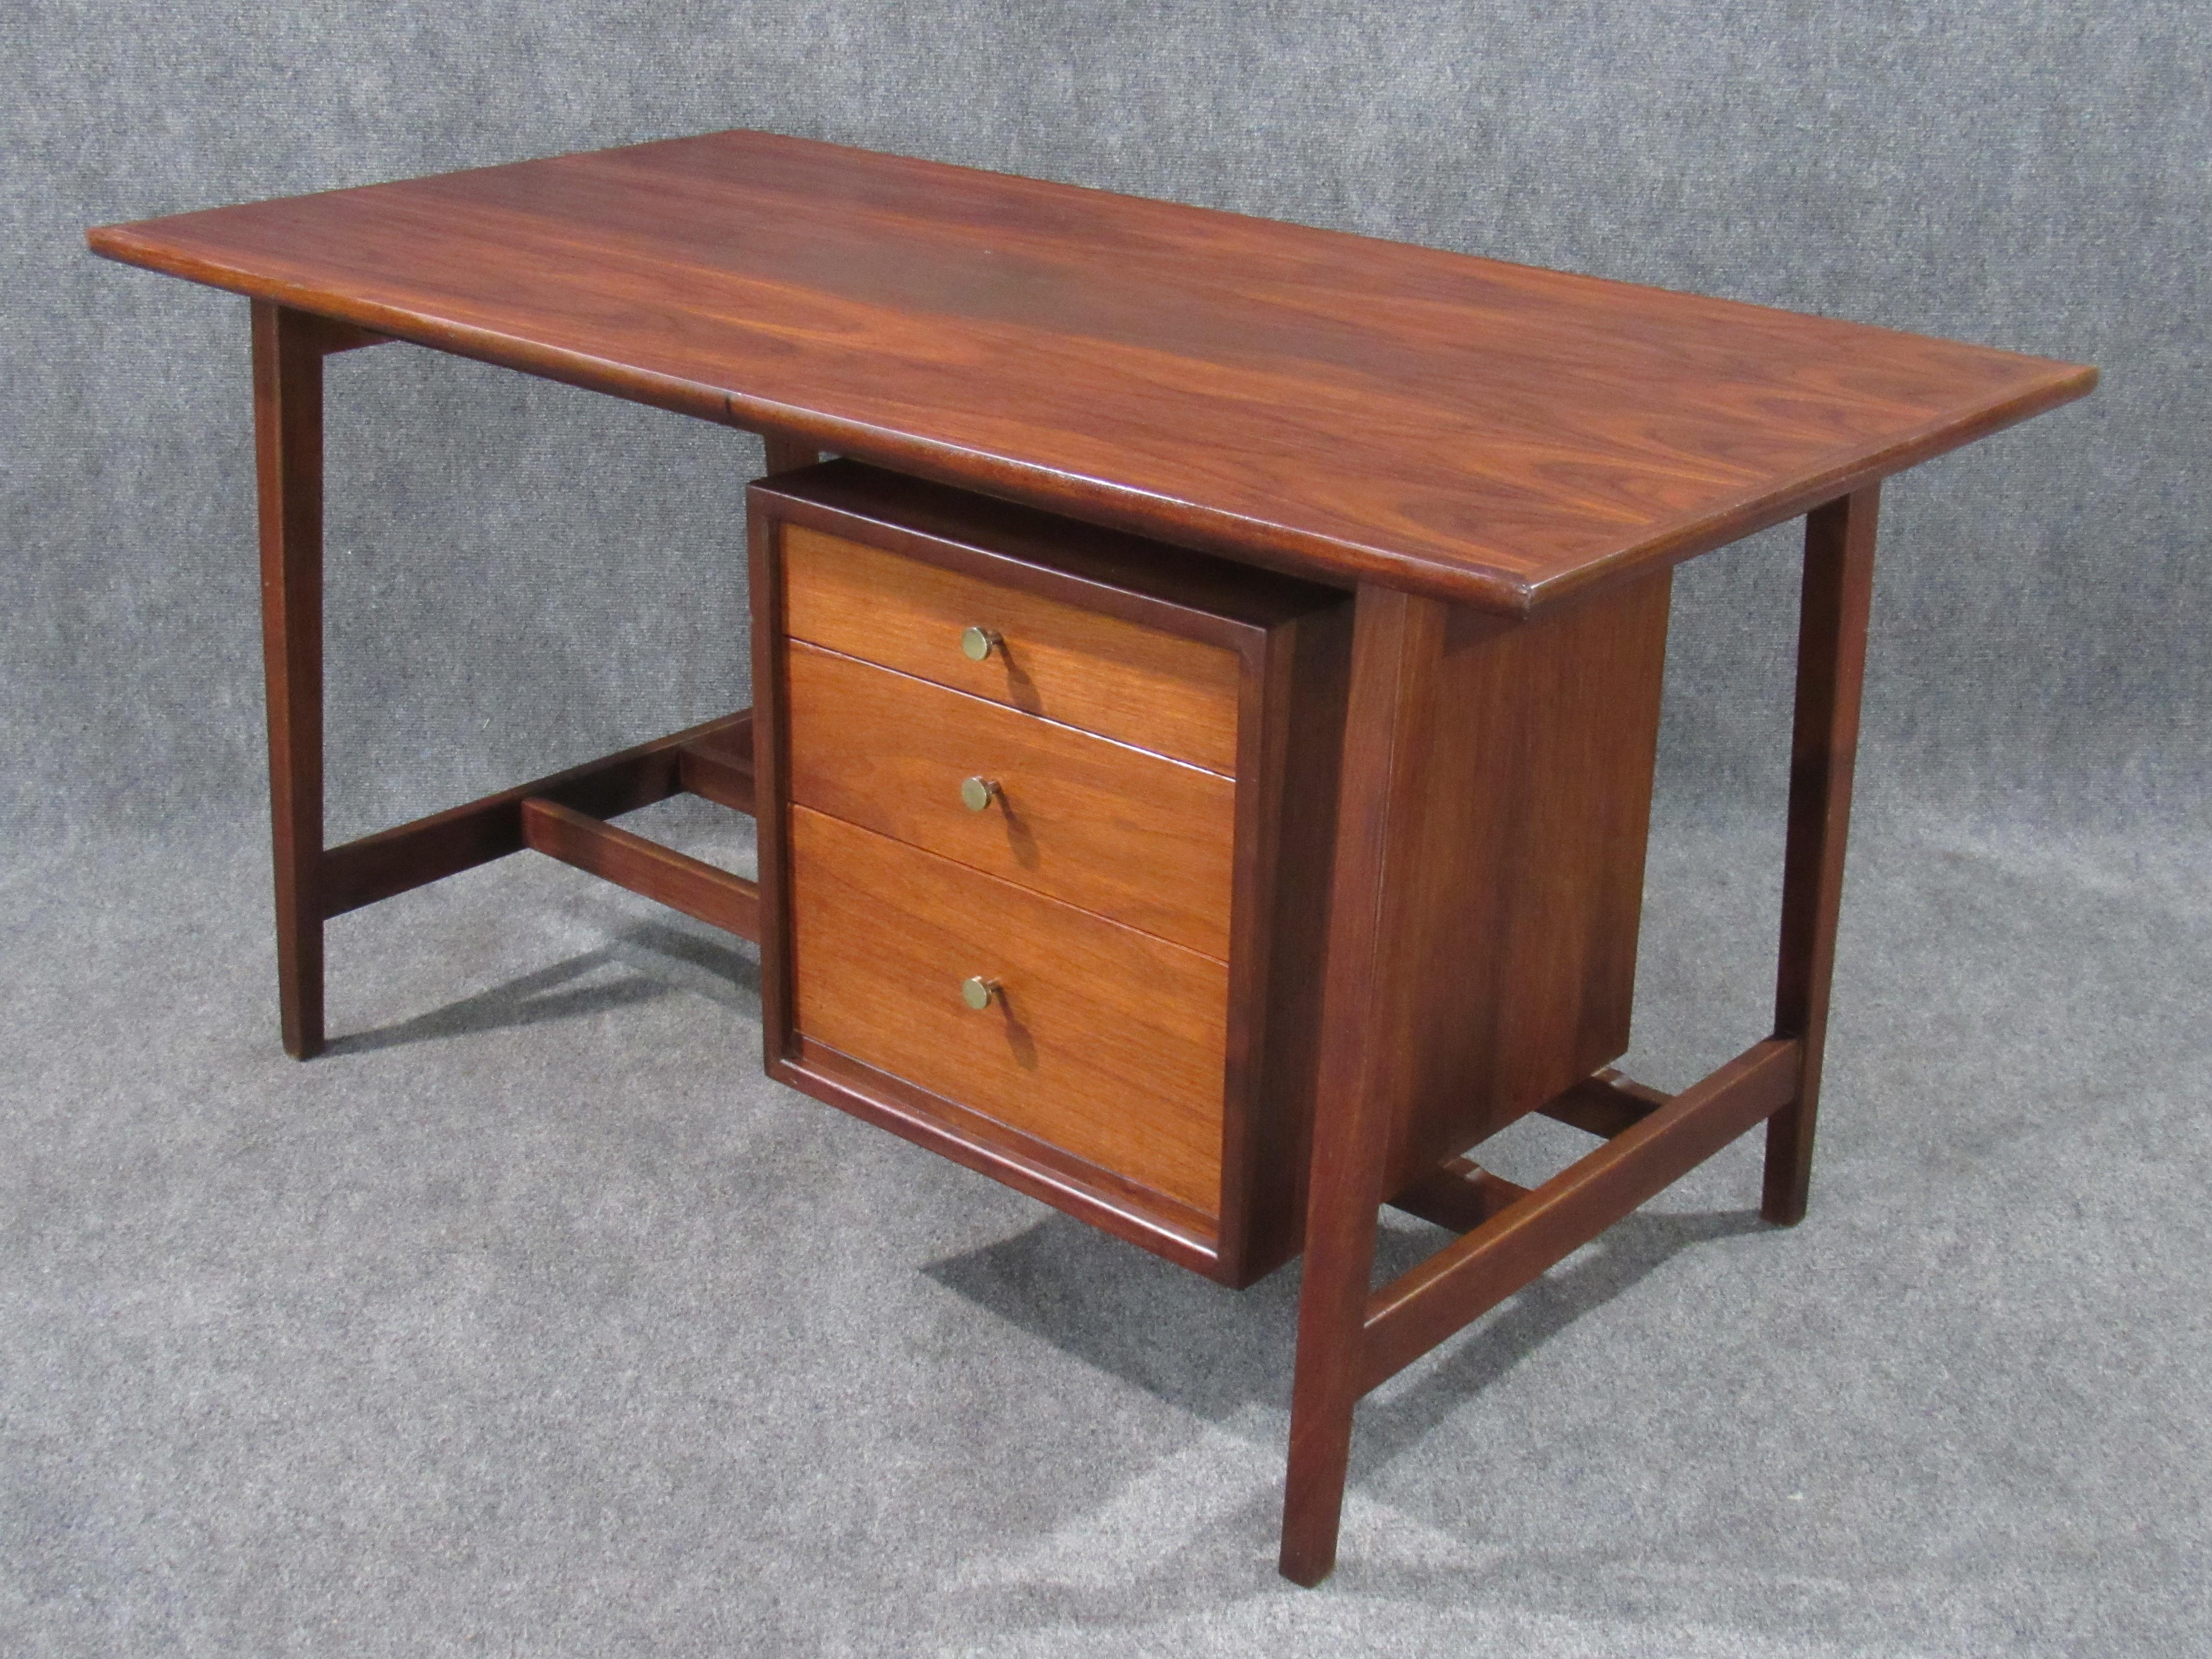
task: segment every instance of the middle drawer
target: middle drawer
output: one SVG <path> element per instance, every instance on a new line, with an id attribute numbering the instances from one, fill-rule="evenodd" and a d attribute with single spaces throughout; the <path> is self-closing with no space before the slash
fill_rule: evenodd
<path id="1" fill-rule="evenodd" d="M 1217 958 L 1229 957 L 1236 787 L 1231 779 L 794 640 L 788 642 L 787 684 L 791 799 Z"/>

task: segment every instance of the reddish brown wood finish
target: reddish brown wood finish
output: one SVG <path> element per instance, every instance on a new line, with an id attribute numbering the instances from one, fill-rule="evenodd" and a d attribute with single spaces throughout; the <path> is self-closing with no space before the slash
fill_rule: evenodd
<path id="1" fill-rule="evenodd" d="M 1250 633 L 1291 623 L 1341 596 L 1341 590 L 1283 578 L 1220 559 L 1192 557 L 1180 549 L 1127 533 L 868 465 L 845 465 L 811 471 L 799 489 L 782 477 L 761 481 L 779 517 L 830 535 L 842 535 L 1007 587 L 1183 637 L 1243 649 Z"/>
<path id="2" fill-rule="evenodd" d="M 1672 1097 L 1635 1083 L 1608 1069 L 1575 1085 L 1540 1109 L 1543 1115 L 1602 1139 L 1615 1138 L 1665 1104 Z"/>
<path id="3" fill-rule="evenodd" d="M 1721 544 L 2089 390 L 2091 369 L 1871 327 L 760 133 L 740 131 L 94 229 L 95 252 L 445 349 L 777 435 L 776 465 L 813 446 L 1335 583 L 1373 580 L 1512 615 Z"/>
<path id="4" fill-rule="evenodd" d="M 323 859 L 321 887 L 325 915 L 332 917 L 524 849 L 521 805 L 532 797 L 550 800 L 598 819 L 618 816 L 688 790 L 749 812 L 750 796 L 731 785 L 695 788 L 692 769 L 699 755 L 708 755 L 726 781 L 738 770 L 749 783 L 751 714 L 747 709 L 330 849 Z"/>
<path id="5" fill-rule="evenodd" d="M 392 337 L 333 319 L 309 317 L 302 312 L 301 317 L 318 329 L 319 348 L 324 355 L 329 356 L 377 345 L 393 343 Z"/>
<path id="6" fill-rule="evenodd" d="M 258 301 L 252 309 L 252 357 L 262 610 L 281 1026 L 283 1046 L 295 1059 L 311 1058 L 324 1047 L 324 902 L 320 884 L 324 833 L 322 618 L 323 428 L 322 362 L 326 331 L 318 320 Z"/>
<path id="7" fill-rule="evenodd" d="M 1361 1392 L 1362 1328 L 1393 1121 L 1402 1091 L 1402 1056 L 1389 1038 L 1397 1025 L 1389 958 L 1393 875 L 1407 860 L 1408 824 L 1423 785 L 1416 763 L 1434 705 L 1428 693 L 1443 655 L 1448 611 L 1441 602 L 1367 584 L 1358 593 L 1332 882 L 1304 1267 L 1279 1568 L 1285 1577 L 1311 1586 L 1333 1568 L 1354 1406 Z"/>
<path id="8" fill-rule="evenodd" d="M 1270 627 L 1257 671 L 1247 680 L 1240 718 L 1238 838 L 1232 911 L 1231 1006 L 1226 1091 L 1249 1104 L 1230 1119 L 1224 1164 L 1231 1173 L 1224 1203 L 1224 1229 L 1242 1243 L 1243 1256 L 1229 1263 L 1228 1283 L 1247 1284 L 1295 1255 L 1303 1237 L 1318 1066 L 1328 911 L 1316 898 L 1330 890 L 1354 608 L 1341 603 Z"/>
<path id="9" fill-rule="evenodd" d="M 1462 1234 L 1468 1233 L 1503 1212 L 1506 1206 L 1528 1195 L 1528 1189 L 1505 1180 L 1464 1158 L 1453 1158 L 1388 1200 L 1393 1207 Z"/>
<path id="10" fill-rule="evenodd" d="M 1442 1160 L 1532 1110 L 1567 1104 L 1626 1043 L 1670 580 L 1664 570 L 1515 627 L 1388 589 L 1361 588 L 1331 902 L 1327 979 L 1282 1561 L 1286 1576 L 1312 1583 L 1330 1571 L 1354 1403 L 1364 1389 L 1362 1330 L 1377 1205 L 1389 1193 L 1442 1211 L 1450 1193 L 1432 1175 Z M 1497 1188 L 1450 1207 L 1474 1216 L 1505 1194 Z"/>
<path id="11" fill-rule="evenodd" d="M 1220 1278 L 1217 1218 L 1187 1208 L 1110 1170 L 1075 1158 L 1066 1151 L 799 1036 L 791 1042 L 790 1065 L 804 1091 L 1193 1271 Z"/>
<path id="12" fill-rule="evenodd" d="M 759 901 L 757 884 L 551 800 L 532 798 L 521 803 L 520 820 L 528 847 L 739 937 L 755 940 L 759 935 Z"/>
<path id="13" fill-rule="evenodd" d="M 1797 1042 L 1777 1038 L 1761 1042 L 1373 1295 L 1368 1301 L 1357 1350 L 1364 1358 L 1358 1389 L 1370 1390 L 1555 1264 L 1776 1110 L 1790 1096 L 1802 1058 Z"/>
<path id="14" fill-rule="evenodd" d="M 1423 1168 L 1419 1128 L 1389 1157 L 1374 1145 L 1393 1090 L 1407 1090 L 1419 1037 L 1438 1018 L 1433 1006 L 1393 1031 L 1392 1001 L 1374 988 L 1391 985 L 1401 1013 L 1451 978 L 1438 962 L 1407 968 L 1393 872 L 1413 869 L 1428 914 L 1445 847 L 1480 866 L 1480 836 L 1462 824 L 1437 841 L 1421 815 L 1465 794 L 1456 774 L 1431 750 L 1440 726 L 1433 690 L 1453 684 L 1449 648 L 1376 611 L 1376 664 L 1391 645 L 1414 662 L 1391 707 L 1355 661 L 1344 813 L 1362 793 L 1384 823 L 1339 845 L 1324 1044 L 1380 1047 L 1354 1100 L 1337 1097 L 1356 1080 L 1327 1074 L 1316 1145 L 1282 1562 L 1286 1576 L 1312 1584 L 1332 1565 L 1353 1402 L 1762 1119 L 1770 1123 L 1762 1213 L 1785 1224 L 1802 1217 L 1839 903 L 1875 547 L 1877 487 L 1869 486 L 1808 516 L 1775 1036 L 1677 1097 L 1668 1097 L 1605 1070 L 1567 1087 L 1538 1109 L 1608 1142 L 1529 1194 L 1493 1206 L 1482 1196 L 1464 1206 L 1480 1223 L 1460 1240 L 1368 1299 L 1357 1330 L 1347 1310 L 1370 1273 L 1375 1241 L 1370 1194 L 1405 1188 L 1415 1212 L 1451 1207 L 1458 1194 Z M 1517 735 L 1555 716 L 1564 694 L 1557 683 L 1543 696 L 1549 715 L 1520 709 L 1498 726 Z M 1556 791 L 1540 787 L 1517 793 L 1510 816 L 1540 823 Z M 1402 766 L 1426 787 L 1391 803 L 1384 779 Z M 1499 653 L 1538 636 L 1536 623 L 1476 648 Z M 1337 1002 L 1340 951 L 1347 978 L 1371 1000 Z M 1637 638 L 1624 610 L 1601 637 Z M 1344 910 L 1346 890 L 1374 895 L 1361 909 Z M 1590 846 L 1597 872 L 1613 862 Z"/>
<path id="15" fill-rule="evenodd" d="M 1233 780 L 793 640 L 789 651 L 793 800 L 1224 962 L 1230 955 L 1236 792 Z M 960 791 L 969 777 L 986 778 L 994 791 L 981 811 L 970 810 Z"/>
<path id="16" fill-rule="evenodd" d="M 765 472 L 771 475 L 810 466 L 821 460 L 820 452 L 813 444 L 769 432 L 764 436 Z"/>
<path id="17" fill-rule="evenodd" d="M 1790 1106 L 1770 1119 L 1761 1212 L 1768 1221 L 1793 1225 L 1805 1215 L 1845 857 L 1875 551 L 1880 487 L 1870 486 L 1809 514 L 1807 523 L 1777 997 L 1776 1036 L 1796 1039 L 1801 1066 Z"/>
<path id="18" fill-rule="evenodd" d="M 1391 980 L 1407 988 L 1392 1006 L 1390 1037 L 1402 1085 L 1391 1094 L 1387 1185 L 1408 1189 L 1442 1157 L 1545 1102 L 1625 1047 L 1668 593 L 1664 574 L 1516 629 L 1449 617 L 1437 664 L 1407 690 L 1421 707 L 1407 775 L 1420 781 L 1401 811 L 1399 885 L 1387 939 Z M 1251 702 L 1239 716 L 1240 741 L 1258 745 L 1237 764 L 1241 776 L 1283 780 L 1260 819 L 1286 825 L 1284 862 L 1261 868 L 1257 850 L 1239 858 L 1237 915 L 1252 920 L 1254 945 L 1231 951 L 1233 963 L 1274 963 L 1290 982 L 1278 994 L 1247 986 L 1233 993 L 1232 1097 L 1249 1088 L 1253 1066 L 1267 1070 L 1258 1098 L 1290 1103 L 1262 1133 L 1232 1114 L 1226 1168 L 1249 1168 L 1245 1191 L 1273 1195 L 1221 1231 L 1232 1242 L 1250 1229 L 1250 1273 L 1296 1248 L 1313 1065 L 1315 961 L 1324 909 L 1310 902 L 1330 855 L 1330 817 L 1314 804 L 1334 798 L 1335 744 L 1291 738 L 1291 732 L 1334 730 L 1334 710 L 1297 716 Z M 860 512 L 875 482 L 911 510 L 927 489 L 847 466 L 787 481 L 756 495 L 758 523 L 823 507 L 822 495 Z M 1041 581 L 1057 574 L 908 531 L 904 557 L 962 558 L 987 579 Z M 787 623 L 756 649 L 782 696 L 793 672 Z M 1341 666 L 1252 681 L 1283 687 L 1338 684 Z M 840 744 L 838 710 L 825 708 L 812 768 Z M 755 588 L 780 617 L 785 593 L 775 570 L 758 571 Z M 1341 653 L 1341 629 L 1314 634 L 1306 649 Z M 877 503 L 867 533 L 884 535 L 889 508 Z M 1280 925 L 1286 943 L 1267 949 L 1263 929 Z M 1272 649 L 1303 648 L 1279 626 Z"/>
<path id="19" fill-rule="evenodd" d="M 1625 1052 L 1628 1041 L 1671 580 L 1663 569 L 1513 628 L 1462 611 L 1449 616 L 1443 647 L 1412 695 L 1422 706 L 1405 735 L 1405 763 L 1419 784 L 1403 806 L 1385 946 L 1393 996 L 1381 1015 L 1398 1062 L 1384 1184 L 1394 1191 L 1549 1100 Z"/>
<path id="20" fill-rule="evenodd" d="M 1043 1160 L 1054 1173 L 1038 1194 L 1181 1261 L 1204 1249 L 1201 1270 L 1236 1285 L 1270 1270 L 1296 1249 L 1318 994 L 1320 915 L 1310 896 L 1328 863 L 1349 611 L 1335 591 L 1215 566 L 1212 562 L 842 462 L 757 484 L 752 493 L 763 886 L 770 901 L 763 944 L 763 996 L 771 1075 L 842 1106 L 872 1086 L 863 1078 L 824 1079 L 809 1059 L 790 979 L 796 951 L 774 896 L 794 892 L 789 804 L 804 793 L 834 811 L 840 796 L 821 793 L 828 748 L 866 737 L 840 731 L 847 715 L 826 704 L 805 716 L 814 753 L 803 769 L 791 760 L 803 724 L 788 701 L 807 645 L 796 640 L 783 539 L 809 550 L 828 538 L 881 549 L 886 557 L 957 575 L 968 590 L 1014 594 L 1067 611 L 1060 638 L 1105 643 L 1067 659 L 1111 678 L 1130 662 L 1153 661 L 1159 640 L 1127 651 L 1110 642 L 1134 628 L 1165 636 L 1167 661 L 1182 661 L 1194 642 L 1231 663 L 1228 767 L 1235 773 L 1233 858 L 1214 875 L 1227 892 L 1230 1018 L 1216 1092 L 1219 1199 L 1200 1226 L 1164 1209 L 1131 1224 L 1144 1199 L 1100 1188 L 1079 1205 L 1066 1195 L 1088 1191 L 1085 1170 Z M 872 828 L 934 846 L 870 809 L 859 813 Z M 931 1113 L 909 1103 L 894 1110 L 901 1133 Z M 901 571 L 886 579 L 893 599 L 915 590 L 916 574 Z M 1029 714 L 991 710 L 999 719 L 1036 721 L 1039 740 L 1059 729 Z M 914 718 L 949 693 L 911 681 L 924 696 Z M 861 649 L 890 647 L 864 631 L 847 641 Z M 1147 767 L 1168 763 L 1104 744 Z M 1180 768 L 1227 791 L 1229 780 Z M 854 717 L 867 730 L 882 723 L 862 709 Z"/>
<path id="21" fill-rule="evenodd" d="M 779 678 L 763 670 L 789 631 L 781 587 L 763 568 L 760 533 L 769 519 L 857 540 L 1005 587 L 1237 652 L 1246 659 L 1237 714 L 1237 820 L 1231 957 L 1232 997 L 1225 1094 L 1250 1106 L 1228 1113 L 1220 1233 L 1224 1252 L 1202 1269 L 1233 1285 L 1249 1283 L 1295 1254 L 1303 1224 L 1326 908 L 1311 901 L 1328 884 L 1352 609 L 1337 592 L 1187 554 L 1137 538 L 865 466 L 843 465 L 763 484 L 753 501 L 756 684 L 764 700 Z M 1094 1215 L 1049 1193 L 1044 1196 L 1149 1248 L 1162 1248 L 1111 1204 Z M 781 1007 L 775 952 L 763 949 L 764 1008 Z M 772 819 L 762 818 L 763 888 L 771 891 Z M 830 1097 L 820 1079 L 795 1085 Z"/>
<path id="22" fill-rule="evenodd" d="M 751 817 L 755 804 L 750 710 L 747 711 L 684 741 L 680 746 L 679 781 L 681 789 Z"/>
<path id="23" fill-rule="evenodd" d="M 1220 1211 L 1228 975 L 1224 963 L 981 873 L 939 855 L 794 805 L 787 819 L 793 978 L 797 1028 L 803 1035 L 1124 1176 L 1211 1218 Z M 964 1005 L 960 986 L 971 975 L 993 981 L 999 994 L 981 1011 Z"/>
<path id="24" fill-rule="evenodd" d="M 760 943 L 761 1007 L 764 1068 L 770 1077 L 850 1111 L 854 1095 L 866 1092 L 848 1079 L 815 1076 L 812 1087 L 796 1082 L 795 1073 L 807 1067 L 796 1029 L 791 975 L 789 811 L 789 723 L 787 686 L 788 647 L 777 518 L 763 499 L 771 487 L 764 481 L 749 487 L 747 502 L 747 588 L 751 630 L 750 660 L 754 717 L 752 752 L 756 799 L 757 866 L 763 903 Z M 901 1129 L 915 1114 L 896 1114 Z"/>
<path id="25" fill-rule="evenodd" d="M 614 816 L 679 792 L 688 766 L 703 793 L 750 811 L 750 710 L 326 850 L 323 845 L 323 356 L 386 343 L 389 336 L 257 299 L 252 308 L 253 392 L 280 1017 L 283 1046 L 297 1059 L 311 1058 L 325 1047 L 324 924 L 327 919 L 519 850 L 526 844 L 524 801 L 535 795 L 592 818 Z M 726 896 L 699 898 L 722 927 L 744 914 L 744 902 Z M 700 886 L 687 872 L 664 876 L 688 896 Z M 640 860 L 617 855 L 626 868 Z"/>
<path id="26" fill-rule="evenodd" d="M 1225 645 L 994 580 L 988 568 L 976 573 L 884 550 L 793 523 L 784 535 L 786 605 L 791 636 L 1032 714 L 1224 774 L 1234 772 L 1243 637 Z M 988 652 L 980 661 L 967 656 L 962 640 L 970 628 L 989 635 Z"/>
<path id="27" fill-rule="evenodd" d="M 1786 1223 L 1804 1213 L 1844 865 L 1881 477 L 2089 391 L 2094 370 L 1916 336 L 765 135 L 727 133 L 90 231 L 95 252 L 251 295 L 280 969 L 286 1048 L 304 1057 L 322 1043 L 322 919 L 529 843 L 745 931 L 747 884 L 597 821 L 684 787 L 738 805 L 760 799 L 763 890 L 788 891 L 789 735 L 774 517 L 1236 651 L 1236 829 L 1219 1218 L 801 1036 L 793 1025 L 787 916 L 768 906 L 763 1006 L 771 1073 L 1231 1285 L 1306 1247 L 1281 1566 L 1310 1584 L 1333 1563 L 1355 1401 L 1762 1117 L 1770 1122 L 1762 1212 Z M 323 853 L 321 769 L 320 356 L 399 337 L 765 433 L 768 468 L 799 482 L 756 496 L 753 556 L 759 764 L 725 722 Z M 1809 510 L 1774 1037 L 1671 1099 L 1593 1066 L 1624 1042 L 1668 565 Z M 1534 1192 L 1446 1156 L 1534 1108 L 1607 1141 Z M 1464 1237 L 1371 1296 L 1376 1208 L 1385 1197 Z M 1124 531 L 1358 590 L 1356 630 L 1300 585 L 1133 540 Z M 863 469 L 806 467 L 823 446 L 1004 498 L 1000 503 Z"/>

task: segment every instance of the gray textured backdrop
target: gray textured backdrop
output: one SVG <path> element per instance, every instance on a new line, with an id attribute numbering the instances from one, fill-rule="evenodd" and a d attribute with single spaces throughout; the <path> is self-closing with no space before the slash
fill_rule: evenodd
<path id="1" fill-rule="evenodd" d="M 15 3 L 0 26 L 0 923 L 5 929 L 0 1268 L 0 1649 L 61 1652 L 2201 1652 L 2212 1339 L 2204 1322 L 2206 638 L 2212 8 L 2200 3 L 1024 4 Z M 1899 479 L 1886 501 L 1860 821 L 1816 1217 L 1791 1236 L 1757 1230 L 1741 1152 L 1370 1408 L 1343 1574 L 1319 1597 L 1289 1593 L 1267 1571 L 1291 1274 L 1228 1300 L 757 1080 L 748 957 L 556 872 L 509 864 L 346 924 L 333 938 L 337 1054 L 304 1069 L 275 1059 L 258 830 L 262 769 L 244 301 L 90 258 L 84 225 L 733 125 L 759 126 L 1925 331 L 2099 364 L 2096 397 Z M 331 834 L 344 836 L 743 703 L 741 490 L 760 453 L 744 435 L 407 349 L 343 357 L 330 371 Z M 1678 586 L 1656 872 L 1637 1042 L 1662 1083 L 1726 1054 L 1653 1034 L 1759 1021 L 1795 586 L 1780 532 L 1694 565 Z M 744 850 L 678 812 L 668 833 Z"/>

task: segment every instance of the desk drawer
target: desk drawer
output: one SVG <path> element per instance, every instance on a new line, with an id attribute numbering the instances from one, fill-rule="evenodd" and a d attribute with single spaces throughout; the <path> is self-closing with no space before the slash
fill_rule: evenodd
<path id="1" fill-rule="evenodd" d="M 1219 1208 L 1229 973 L 1224 964 L 799 805 L 790 811 L 791 946 L 797 1030 L 802 1036 L 971 1109 L 1210 1215 Z M 973 975 L 1000 988 L 984 1009 L 967 1006 L 961 988 Z"/>
<path id="2" fill-rule="evenodd" d="M 791 799 L 1225 962 L 1229 955 L 1236 784 L 1228 778 L 794 641 L 787 657 Z M 975 792 L 973 780 L 995 786 L 988 793 Z"/>
<path id="3" fill-rule="evenodd" d="M 793 524 L 784 530 L 786 628 L 791 636 L 1225 775 L 1236 772 L 1240 661 L 1234 651 Z M 988 652 L 979 660 L 969 658 L 963 641 L 971 628 L 991 638 Z"/>

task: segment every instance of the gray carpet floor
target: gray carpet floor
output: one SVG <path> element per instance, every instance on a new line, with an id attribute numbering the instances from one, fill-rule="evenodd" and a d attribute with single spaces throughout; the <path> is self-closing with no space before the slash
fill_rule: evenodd
<path id="1" fill-rule="evenodd" d="M 1741 1144 L 1374 1396 L 1362 1410 L 1340 1571 L 1313 1593 L 1273 1572 L 1297 1269 L 1238 1295 L 1206 1284 L 761 1078 L 754 960 L 721 938 L 543 860 L 513 859 L 332 925 L 332 1054 L 301 1066 L 277 1049 L 258 827 L 241 823 L 13 848 L 5 866 L 0 1221 L 0 1650 L 21 1655 L 1213 1654 L 2176 1655 L 2212 1651 L 2206 1596 L 2212 1393 L 2205 1009 L 2212 914 L 2198 846 L 1967 830 L 1893 816 L 1863 825 L 1853 858 L 1813 1216 L 1788 1232 L 1757 1222 L 1755 1144 Z M 1778 840 L 1768 823 L 1660 827 L 1633 1066 L 1676 1085 L 1764 1033 Z M 1549 1125 L 1514 1130 L 1495 1157 L 1505 1174 L 1539 1175 L 1587 1142 Z M 634 824 L 742 860 L 729 819 L 671 805 Z M 1397 1267 L 1443 1237 L 1403 1219 L 1385 1237 Z"/>

